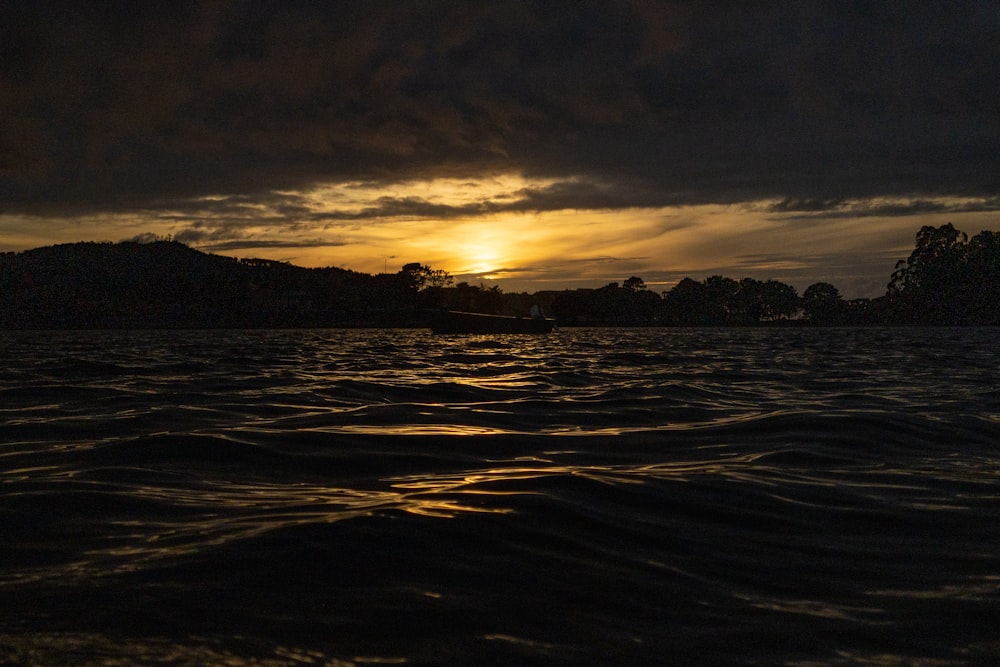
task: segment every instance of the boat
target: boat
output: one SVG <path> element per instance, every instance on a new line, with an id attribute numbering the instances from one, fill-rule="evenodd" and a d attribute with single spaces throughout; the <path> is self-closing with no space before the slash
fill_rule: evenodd
<path id="1" fill-rule="evenodd" d="M 430 326 L 434 334 L 543 334 L 551 332 L 556 324 L 553 318 L 534 317 L 518 317 L 445 310 L 430 312 Z"/>

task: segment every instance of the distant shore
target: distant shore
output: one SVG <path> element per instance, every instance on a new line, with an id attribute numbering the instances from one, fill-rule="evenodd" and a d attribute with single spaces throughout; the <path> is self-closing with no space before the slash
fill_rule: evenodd
<path id="1" fill-rule="evenodd" d="M 443 309 L 521 316 L 536 308 L 563 327 L 582 326 L 987 326 L 1000 325 L 1000 233 L 984 231 L 971 238 L 949 225 L 921 228 L 911 257 L 898 262 L 883 297 L 843 300 L 836 287 L 823 281 L 809 286 L 800 296 L 792 286 L 773 280 L 712 276 L 700 282 L 687 277 L 661 295 L 649 289 L 637 275 L 596 289 L 554 290 L 531 293 L 503 293 L 498 286 L 455 284 L 447 273 L 415 262 L 396 273 L 371 275 L 334 267 L 306 268 L 269 260 L 240 259 L 204 253 L 174 241 L 63 244 L 15 253 L 0 253 L 0 330 L 90 329 L 342 328 L 427 327 L 429 311 Z"/>

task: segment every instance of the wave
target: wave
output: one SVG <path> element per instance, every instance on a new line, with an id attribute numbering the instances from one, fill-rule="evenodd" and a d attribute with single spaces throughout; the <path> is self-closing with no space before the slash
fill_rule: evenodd
<path id="1" fill-rule="evenodd" d="M 988 663 L 997 656 L 994 616 L 1000 600 L 1000 544 L 994 526 L 1000 433 L 992 336 L 972 331 L 960 356 L 951 351 L 958 333 L 872 332 L 574 332 L 559 338 L 434 339 L 419 332 L 234 332 L 113 335 L 104 340 L 66 334 L 56 352 L 19 338 L 0 389 L 0 659 L 57 663 L 66 656 L 151 663 L 218 661 L 247 665 L 340 662 L 615 664 L 662 662 L 827 664 L 897 662 Z M 58 355 L 107 358 L 103 365 L 43 361 Z M 880 356 L 877 350 L 902 336 L 915 343 Z"/>

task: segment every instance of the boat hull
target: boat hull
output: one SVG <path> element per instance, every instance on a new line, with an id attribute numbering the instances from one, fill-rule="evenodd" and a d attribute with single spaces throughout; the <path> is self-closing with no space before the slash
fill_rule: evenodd
<path id="1" fill-rule="evenodd" d="M 548 318 L 535 318 L 515 317 L 453 311 L 436 311 L 430 314 L 430 327 L 435 334 L 544 334 L 553 331 L 555 320 Z"/>

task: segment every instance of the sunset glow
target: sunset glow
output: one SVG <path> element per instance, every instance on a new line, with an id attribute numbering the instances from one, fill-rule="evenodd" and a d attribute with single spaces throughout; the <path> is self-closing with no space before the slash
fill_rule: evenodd
<path id="1" fill-rule="evenodd" d="M 836 283 L 848 296 L 872 296 L 881 293 L 896 261 L 908 255 L 916 227 L 954 222 L 959 228 L 977 230 L 990 226 L 993 216 L 981 200 L 947 198 L 921 199 L 923 208 L 942 210 L 912 215 L 875 215 L 911 205 L 904 199 L 844 202 L 841 211 L 811 214 L 774 211 L 777 202 L 601 210 L 585 209 L 503 212 L 501 207 L 516 208 L 528 192 L 551 187 L 553 182 L 503 176 L 480 180 L 435 179 L 377 187 L 356 183 L 320 187 L 303 192 L 281 191 L 252 203 L 225 196 L 206 197 L 178 210 L 141 211 L 60 221 L 0 215 L 0 243 L 13 250 L 81 239 L 116 241 L 143 235 L 170 236 L 210 253 L 281 260 L 304 266 L 338 266 L 368 273 L 393 272 L 414 260 L 449 272 L 457 282 L 497 284 L 506 291 L 595 287 L 638 275 L 653 289 L 665 290 L 687 275 L 700 279 L 712 274 L 782 280 L 801 288 L 820 279 Z M 46 237 L 31 233 L 45 225 Z"/>

